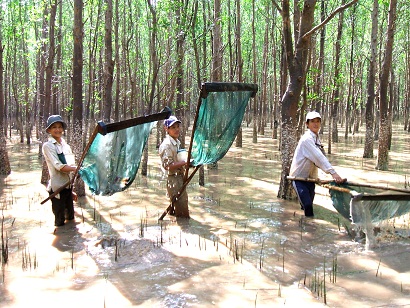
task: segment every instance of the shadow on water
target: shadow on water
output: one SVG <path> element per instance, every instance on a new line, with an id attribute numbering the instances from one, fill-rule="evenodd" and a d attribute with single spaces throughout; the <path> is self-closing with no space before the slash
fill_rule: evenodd
<path id="1" fill-rule="evenodd" d="M 407 238 L 397 231 L 408 232 L 408 216 L 402 221 L 388 222 L 380 227 L 385 230 L 379 238 L 379 246 L 372 251 L 365 251 L 363 242 L 352 240 L 350 223 L 339 215 L 331 206 L 328 192 L 321 187 L 317 188 L 315 219 L 306 219 L 296 201 L 280 200 L 276 198 L 280 175 L 280 155 L 277 150 L 277 141 L 261 136 L 256 145 L 246 140 L 251 140 L 250 131 L 245 131 L 244 147 L 240 149 L 233 147 L 219 163 L 217 170 L 206 169 L 206 187 L 199 187 L 196 175 L 188 187 L 191 215 L 190 221 L 177 221 L 168 215 L 161 224 L 156 220 L 167 206 L 164 180 L 160 177 L 159 163 L 154 144 L 149 145 L 150 161 L 148 178 L 139 176 L 128 190 L 109 197 L 89 196 L 82 198 L 76 207 L 76 222 L 70 223 L 53 233 L 51 204 L 39 205 L 45 194 L 44 186 L 38 185 L 41 163 L 38 159 L 38 146 L 11 145 L 12 165 L 16 177 L 1 184 L 3 208 L 9 240 L 10 263 L 3 271 L 0 302 L 10 306 L 28 302 L 19 296 L 16 285 L 22 286 L 35 281 L 34 291 L 57 290 L 49 294 L 48 304 L 58 298 L 62 292 L 79 291 L 74 294 L 79 302 L 119 306 L 142 305 L 169 307 L 214 305 L 219 306 L 242 302 L 244 307 L 262 307 L 285 302 L 291 306 L 293 298 L 300 298 L 302 303 L 323 304 L 323 282 L 327 281 L 327 300 L 330 307 L 344 307 L 343 302 L 365 306 L 400 304 L 409 301 L 410 283 L 408 259 L 410 251 Z M 408 160 L 393 148 L 391 166 L 401 165 L 400 170 L 392 172 L 379 172 L 374 170 L 375 159 L 362 160 L 360 151 L 362 137 L 355 136 L 344 143 L 336 144 L 329 158 L 341 174 L 358 181 L 403 185 L 409 166 Z M 36 269 L 21 271 L 22 249 L 30 249 L 31 256 L 36 255 L 38 265 Z M 394 142 L 394 146 L 405 154 L 405 144 Z M 298 293 L 285 293 L 295 285 Z"/>

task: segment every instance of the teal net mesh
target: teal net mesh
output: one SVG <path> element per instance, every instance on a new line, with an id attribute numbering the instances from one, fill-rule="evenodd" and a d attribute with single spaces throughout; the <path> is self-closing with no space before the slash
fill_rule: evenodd
<path id="1" fill-rule="evenodd" d="M 209 164 L 215 163 L 225 155 L 231 146 L 240 128 L 248 101 L 252 95 L 252 91 L 229 91 L 225 92 L 210 92 L 207 97 L 202 99 L 199 111 L 192 143 L 191 156 L 194 166 Z"/>
<path id="2" fill-rule="evenodd" d="M 392 218 L 399 217 L 410 212 L 410 194 L 396 192 L 387 190 L 380 192 L 380 189 L 376 189 L 351 185 L 341 184 L 338 187 L 346 188 L 351 191 L 357 192 L 358 196 L 352 197 L 350 194 L 331 189 L 329 191 L 334 208 L 344 217 L 356 224 L 378 223 Z"/>
<path id="3" fill-rule="evenodd" d="M 79 174 L 94 195 L 111 195 L 116 192 L 122 191 L 131 185 L 135 178 L 139 167 L 144 148 L 148 139 L 150 132 L 156 123 L 155 121 L 146 123 L 109 133 L 105 135 L 98 134 L 92 143 L 86 155 L 79 171 Z"/>

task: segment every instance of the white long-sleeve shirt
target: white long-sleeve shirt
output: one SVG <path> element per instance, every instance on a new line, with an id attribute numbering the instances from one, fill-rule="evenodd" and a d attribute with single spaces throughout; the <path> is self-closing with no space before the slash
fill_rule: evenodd
<path id="1" fill-rule="evenodd" d="M 332 174 L 336 173 L 336 172 L 326 157 L 320 149 L 321 143 L 318 135 L 317 135 L 308 129 L 305 133 L 300 139 L 294 154 L 291 166 L 289 175 L 293 177 L 308 178 L 318 178 L 318 168 L 322 169 L 325 173 Z"/>

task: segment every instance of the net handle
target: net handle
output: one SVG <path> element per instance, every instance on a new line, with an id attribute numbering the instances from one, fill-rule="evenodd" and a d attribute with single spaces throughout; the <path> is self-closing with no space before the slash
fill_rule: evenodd
<path id="1" fill-rule="evenodd" d="M 191 155 L 193 143 L 193 140 L 197 124 L 197 122 L 199 114 L 200 107 L 202 103 L 202 96 L 203 95 L 199 95 L 197 105 L 197 107 L 194 120 L 189 147 L 187 158 L 187 162 L 189 163 L 191 159 Z M 184 185 L 188 180 L 188 178 L 192 178 L 192 176 L 188 177 L 189 172 L 189 168 L 186 168 L 184 176 Z M 201 89 L 201 94 L 202 94 L 203 88 L 202 86 Z M 196 168 L 194 172 L 196 172 Z"/>
<path id="2" fill-rule="evenodd" d="M 347 181 L 345 184 L 352 186 L 364 187 L 371 188 L 386 190 L 401 192 L 410 194 L 410 190 L 408 189 L 404 189 L 392 187 L 363 183 L 359 183 Z M 301 181 L 313 182 L 317 184 L 328 184 L 332 182 L 334 182 L 334 180 L 324 180 L 309 178 L 287 176 L 287 179 L 292 181 L 296 180 Z"/>

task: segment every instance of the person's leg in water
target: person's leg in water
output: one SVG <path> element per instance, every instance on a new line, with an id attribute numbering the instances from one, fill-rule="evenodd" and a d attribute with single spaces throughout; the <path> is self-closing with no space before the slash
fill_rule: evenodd
<path id="1" fill-rule="evenodd" d="M 305 214 L 306 217 L 310 217 L 314 216 L 313 209 L 313 202 L 315 194 L 315 183 L 311 182 L 303 181 L 293 181 L 293 186 L 297 194 L 300 203 L 303 210 L 304 210 Z"/>
<path id="2" fill-rule="evenodd" d="M 175 213 L 174 213 L 176 217 L 188 218 L 190 217 L 189 213 L 188 202 L 188 195 L 185 189 L 181 195 L 179 197 L 174 204 Z M 171 200 L 172 200 L 171 196 L 176 196 L 183 185 L 183 176 L 181 175 L 174 175 L 168 177 L 167 190 Z"/>

